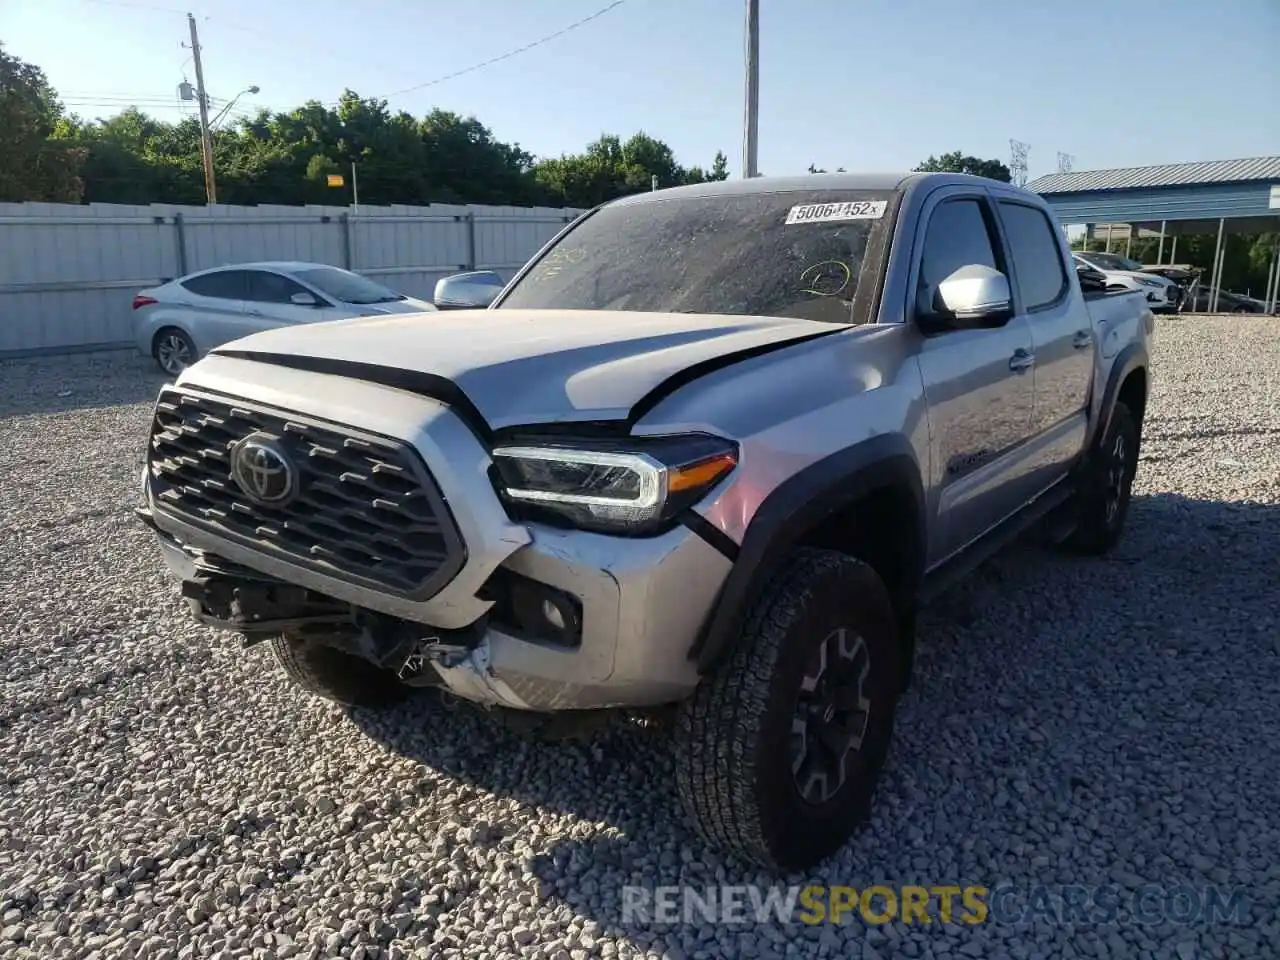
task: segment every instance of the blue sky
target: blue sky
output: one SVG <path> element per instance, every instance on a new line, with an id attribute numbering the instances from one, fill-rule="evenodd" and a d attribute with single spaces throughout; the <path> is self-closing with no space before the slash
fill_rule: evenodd
<path id="1" fill-rule="evenodd" d="M 1117 0 L 1102 4 L 1021 0 L 761 0 L 760 170 L 767 175 L 802 172 L 809 164 L 867 170 L 908 169 L 931 153 L 956 151 L 1008 161 L 1010 137 L 1030 144 L 1030 176 L 1055 170 L 1058 150 L 1073 155 L 1075 169 L 1280 154 L 1280 0 Z M 10 52 L 42 67 L 75 113 L 105 117 L 133 99 L 166 119 L 182 115 L 174 88 L 185 76 L 193 81 L 184 12 L 190 8 L 199 23 L 209 93 L 226 99 L 253 83 L 262 91 L 239 102 L 286 110 L 312 97 L 329 102 L 348 86 L 365 96 L 385 96 L 432 80 L 533 41 L 603 8 L 606 0 L 207 0 L 34 0 L 0 0 L 0 38 Z M 479 117 L 497 136 L 543 156 L 575 151 L 603 132 L 646 131 L 670 143 L 683 163 L 708 165 L 717 149 L 724 149 L 734 173 L 740 172 L 743 93 L 744 3 L 740 0 L 627 0 L 596 19 L 544 45 L 451 80 L 389 97 L 391 107 L 421 114 L 436 106 Z"/>

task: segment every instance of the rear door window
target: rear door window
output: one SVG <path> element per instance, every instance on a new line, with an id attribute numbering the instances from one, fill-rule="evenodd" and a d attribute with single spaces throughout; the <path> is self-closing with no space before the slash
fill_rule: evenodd
<path id="1" fill-rule="evenodd" d="M 1056 229 L 1042 211 L 1022 203 L 1001 200 L 998 204 L 1024 310 L 1031 311 L 1052 305 L 1065 294 L 1068 282 L 1057 238 Z"/>
<path id="2" fill-rule="evenodd" d="M 182 287 L 197 295 L 216 299 L 243 300 L 248 296 L 248 282 L 249 272 L 242 270 L 226 270 L 207 273 L 182 281 Z"/>

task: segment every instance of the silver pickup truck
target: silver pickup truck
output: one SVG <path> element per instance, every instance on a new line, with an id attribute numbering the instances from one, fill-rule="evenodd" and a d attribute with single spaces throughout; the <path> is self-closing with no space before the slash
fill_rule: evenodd
<path id="1" fill-rule="evenodd" d="M 416 688 L 434 687 L 501 712 L 560 719 L 618 710 L 670 717 L 679 798 L 702 838 L 769 869 L 802 869 L 838 849 L 866 813 L 890 744 L 896 705 L 911 675 L 916 608 L 1033 523 L 1073 550 L 1102 553 L 1122 536 L 1147 399 L 1153 317 L 1140 295 L 1083 293 L 1063 233 L 1040 198 L 1006 184 L 955 174 L 836 175 L 705 184 L 626 197 L 583 214 L 502 287 L 473 274 L 441 281 L 436 305 L 478 309 L 340 321 L 267 331 L 218 347 L 159 393 L 147 452 L 141 508 L 198 619 L 267 643 L 285 672 L 305 689 L 347 705 L 386 705 Z"/>

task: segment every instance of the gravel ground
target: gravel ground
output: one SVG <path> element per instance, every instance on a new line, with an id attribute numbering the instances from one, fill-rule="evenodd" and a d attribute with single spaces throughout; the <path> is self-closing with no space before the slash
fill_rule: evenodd
<path id="1" fill-rule="evenodd" d="M 588 957 L 730 956 L 1215 958 L 1280 955 L 1280 709 L 1280 578 L 1280 329 L 1274 320 L 1173 318 L 1159 322 L 1156 381 L 1127 539 L 1109 560 L 1072 560 L 1029 544 L 1002 555 L 923 618 L 919 680 L 905 701 L 875 820 L 805 884 L 1011 883 L 1018 897 L 1067 885 L 1245 890 L 1244 914 L 1236 922 L 1052 923 L 957 925 L 624 925 L 620 886 L 771 882 L 698 846 L 680 822 L 661 737 L 641 730 L 607 730 L 588 743 L 533 746 L 464 711 L 426 700 L 378 716 L 352 715 L 290 689 L 261 650 L 190 622 L 145 530 L 132 518 L 149 409 L 160 380 L 138 359 L 108 357 L 0 362 L 0 917 L 0 957 Z"/>

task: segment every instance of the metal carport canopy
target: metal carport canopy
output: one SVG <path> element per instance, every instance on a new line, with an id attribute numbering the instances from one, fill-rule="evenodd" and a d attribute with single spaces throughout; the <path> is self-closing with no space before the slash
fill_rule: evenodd
<path id="1" fill-rule="evenodd" d="M 1161 233 L 1161 260 L 1164 237 L 1192 234 L 1217 233 L 1218 239 L 1211 286 L 1216 292 L 1222 257 L 1222 237 L 1226 232 L 1261 233 L 1280 229 L 1280 156 L 1048 174 L 1029 183 L 1026 188 L 1041 195 L 1050 204 L 1062 224 L 1126 223 Z M 1267 302 L 1270 307 L 1280 286 L 1280 263 L 1273 261 L 1267 287 Z"/>

